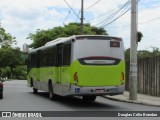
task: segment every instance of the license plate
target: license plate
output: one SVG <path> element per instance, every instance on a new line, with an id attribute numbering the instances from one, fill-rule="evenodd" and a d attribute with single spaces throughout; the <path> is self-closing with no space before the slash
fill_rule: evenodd
<path id="1" fill-rule="evenodd" d="M 103 89 L 96 89 L 96 93 L 102 93 L 106 91 Z"/>

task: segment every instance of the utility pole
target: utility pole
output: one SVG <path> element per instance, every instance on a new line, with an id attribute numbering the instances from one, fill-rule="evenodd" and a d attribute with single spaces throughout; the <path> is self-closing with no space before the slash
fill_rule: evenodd
<path id="1" fill-rule="evenodd" d="M 81 34 L 83 34 L 83 18 L 84 20 L 83 15 L 83 0 L 81 0 Z"/>
<path id="2" fill-rule="evenodd" d="M 130 47 L 131 45 L 130 52 L 130 72 L 129 89 L 130 89 L 129 98 L 131 100 L 137 100 L 137 0 L 131 0 L 131 43 Z"/>

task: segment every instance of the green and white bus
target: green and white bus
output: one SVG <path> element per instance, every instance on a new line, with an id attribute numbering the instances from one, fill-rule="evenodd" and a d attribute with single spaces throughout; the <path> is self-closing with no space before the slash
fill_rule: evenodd
<path id="1" fill-rule="evenodd" d="M 43 46 L 36 49 L 31 50 L 28 55 L 28 73 L 27 77 L 28 81 L 28 85 L 33 88 L 34 93 L 37 93 L 37 90 L 41 90 L 44 91 L 49 92 L 49 98 L 55 100 L 56 100 L 58 96 L 82 96 L 83 99 L 89 101 L 94 101 L 96 98 L 96 96 L 105 95 L 112 95 L 123 94 L 125 87 L 125 70 L 124 51 L 124 47 L 122 39 L 117 37 L 112 37 L 104 35 L 74 35 L 74 36 L 63 38 L 59 38 L 47 43 Z"/>

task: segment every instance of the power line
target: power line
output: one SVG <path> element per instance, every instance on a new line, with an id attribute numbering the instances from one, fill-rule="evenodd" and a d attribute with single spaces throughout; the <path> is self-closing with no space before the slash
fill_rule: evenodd
<path id="1" fill-rule="evenodd" d="M 78 15 L 77 14 L 73 9 L 68 3 L 66 0 L 64 0 L 65 2 L 69 7 L 72 11 L 77 17 L 79 19 L 80 19 Z"/>
<path id="2" fill-rule="evenodd" d="M 71 11 L 69 9 L 68 13 L 65 18 L 63 24 L 65 24 L 65 23 L 68 19 L 70 15 Z M 72 3 L 71 7 L 72 5 L 72 9 L 73 8 L 76 2 L 76 0 L 74 0 Z"/>
<path id="3" fill-rule="evenodd" d="M 154 18 L 143 22 L 137 23 L 139 24 L 143 24 L 154 21 L 160 19 L 160 17 L 156 17 L 158 18 Z M 129 24 L 128 26 L 124 26 L 114 27 L 106 27 L 109 28 L 121 28 L 126 27 L 130 27 Z"/>
<path id="4" fill-rule="evenodd" d="M 112 23 L 121 17 L 128 12 L 131 8 L 130 8 L 127 10 L 122 14 L 116 18 L 112 21 L 100 27 L 102 27 L 106 26 Z"/>
<path id="5" fill-rule="evenodd" d="M 81 11 L 79 9 L 78 17 L 80 15 Z M 78 19 L 77 17 L 76 22 L 77 24 Z"/>
<path id="6" fill-rule="evenodd" d="M 70 10 L 69 10 L 67 15 L 63 23 L 65 23 L 68 19 L 70 14 Z"/>
<path id="7" fill-rule="evenodd" d="M 95 5 L 101 1 L 102 0 L 99 0 L 92 5 L 85 9 L 83 10 L 87 10 L 91 8 Z"/>
<path id="8" fill-rule="evenodd" d="M 154 21 L 160 19 L 160 17 L 159 17 L 146 21 L 138 23 L 138 24 L 142 24 Z"/>
<path id="9" fill-rule="evenodd" d="M 108 18 L 103 21 L 103 22 L 109 22 L 110 20 L 120 12 L 121 12 L 121 10 L 123 10 L 122 12 L 123 13 L 123 11 L 125 11 L 125 10 L 129 5 L 130 4 L 130 1 L 126 2 L 123 7 L 123 6 L 120 9 L 107 18 Z M 124 9 L 124 10 L 123 9 Z"/>
<path id="10" fill-rule="evenodd" d="M 100 27 L 103 27 L 108 25 L 112 23 L 121 17 L 128 12 L 131 8 L 131 6 L 129 9 L 116 18 L 110 22 Z M 137 5 L 139 1 L 140 3 L 140 0 L 138 0 L 137 3 Z"/>
<path id="11" fill-rule="evenodd" d="M 96 24 L 95 26 L 96 26 L 105 22 L 108 22 L 109 21 L 115 16 L 123 9 L 125 10 L 125 8 L 127 8 L 130 3 L 130 0 L 129 0 L 124 4 L 123 5 L 121 8 L 110 15 L 102 21 Z"/>
<path id="12" fill-rule="evenodd" d="M 95 21 L 93 20 L 100 19 L 102 17 L 103 17 L 109 13 L 119 8 L 116 8 L 118 7 L 114 8 L 106 12 L 99 15 L 92 19 L 87 20 L 86 22 Z M 120 4 L 122 5 L 117 5 L 120 7 L 124 5 L 125 4 Z"/>

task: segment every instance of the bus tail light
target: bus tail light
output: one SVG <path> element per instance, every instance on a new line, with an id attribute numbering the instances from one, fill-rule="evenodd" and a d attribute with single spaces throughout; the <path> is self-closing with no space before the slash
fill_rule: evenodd
<path id="1" fill-rule="evenodd" d="M 121 80 L 124 80 L 124 74 L 125 73 L 121 72 Z"/>
<path id="2" fill-rule="evenodd" d="M 75 72 L 73 78 L 74 76 L 74 83 L 78 83 L 78 77 L 77 72 Z"/>

